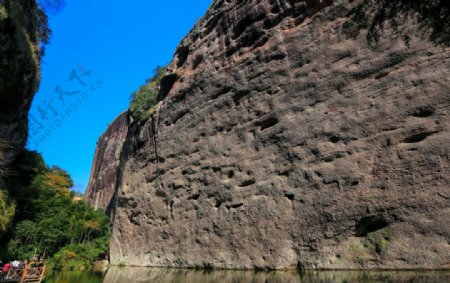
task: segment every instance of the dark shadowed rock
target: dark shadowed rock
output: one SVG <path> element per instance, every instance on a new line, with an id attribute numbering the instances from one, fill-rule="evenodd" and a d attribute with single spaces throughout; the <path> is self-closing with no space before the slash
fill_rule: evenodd
<path id="1" fill-rule="evenodd" d="M 127 111 L 119 115 L 102 135 L 98 140 L 89 182 L 86 192 L 86 200 L 96 209 L 101 208 L 110 211 L 110 204 L 115 191 L 121 153 L 123 144 L 126 138 L 130 121 L 130 117 Z"/>
<path id="2" fill-rule="evenodd" d="M 35 1 L 18 1 L 0 0 L 0 143 L 3 144 L 0 148 L 0 180 L 2 177 L 1 166 L 9 166 L 25 145 L 28 134 L 28 112 L 30 108 L 32 99 L 38 87 L 40 75 L 39 71 L 40 63 L 39 30 L 43 23 L 39 21 L 46 16 L 39 13 Z"/>

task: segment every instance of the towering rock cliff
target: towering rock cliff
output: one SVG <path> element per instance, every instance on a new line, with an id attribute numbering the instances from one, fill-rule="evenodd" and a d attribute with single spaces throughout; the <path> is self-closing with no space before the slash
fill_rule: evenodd
<path id="1" fill-rule="evenodd" d="M 28 112 L 34 95 L 39 84 L 39 62 L 40 50 L 39 43 L 41 32 L 48 32 L 45 15 L 38 8 L 35 0 L 0 0 L 0 165 L 7 166 L 11 163 L 26 143 L 28 131 Z M 0 169 L 0 180 L 2 178 Z"/>
<path id="2" fill-rule="evenodd" d="M 117 182 L 112 212 L 113 226 L 110 257 L 112 263 L 125 262 L 130 265 L 153 266 L 238 268 L 442 268 L 450 265 L 450 158 L 450 51 L 418 35 L 418 23 L 411 18 L 399 26 L 386 24 L 376 44 L 368 41 L 364 27 L 351 38 L 344 34 L 351 10 L 363 1 L 218 0 L 177 49 L 168 74 L 161 82 L 160 104 L 155 114 L 143 125 L 131 124 L 123 147 Z"/>
<path id="3" fill-rule="evenodd" d="M 86 198 L 89 204 L 93 206 L 96 209 L 100 208 L 108 211 L 109 213 L 112 198 L 116 188 L 116 182 L 119 169 L 120 158 L 124 141 L 125 141 L 127 135 L 130 119 L 128 112 L 124 112 L 115 119 L 115 120 L 102 135 L 98 140 L 89 182 L 86 193 Z"/>

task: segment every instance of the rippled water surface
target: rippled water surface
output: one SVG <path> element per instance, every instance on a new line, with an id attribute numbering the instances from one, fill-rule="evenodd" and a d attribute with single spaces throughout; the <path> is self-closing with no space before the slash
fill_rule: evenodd
<path id="1" fill-rule="evenodd" d="M 387 283 L 393 282 L 406 283 L 435 283 L 450 282 L 450 271 L 318 271 L 310 272 L 278 271 L 274 272 L 252 271 L 208 271 L 138 268 L 110 268 L 106 273 L 82 272 L 69 272 L 48 276 L 46 283 L 131 283 L 135 282 L 176 283 L 351 283 L 355 282 L 376 283 L 380 282 Z"/>

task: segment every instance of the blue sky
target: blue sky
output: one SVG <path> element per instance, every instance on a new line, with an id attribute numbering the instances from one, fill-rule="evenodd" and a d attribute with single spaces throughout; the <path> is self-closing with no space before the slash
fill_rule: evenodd
<path id="1" fill-rule="evenodd" d="M 57 165 L 67 170 L 75 181 L 77 191 L 84 192 L 87 185 L 96 144 L 98 138 L 115 117 L 128 108 L 130 94 L 142 85 L 156 67 L 168 63 L 171 59 L 177 45 L 206 11 L 213 0 L 201 0 L 189 1 L 183 0 L 161 1 L 137 0 L 126 1 L 108 0 L 66 0 L 66 4 L 61 12 L 50 17 L 50 26 L 53 32 L 50 44 L 46 46 L 46 52 L 41 69 L 41 86 L 33 102 L 30 114 L 30 133 L 28 148 L 42 153 L 47 163 L 51 165 Z"/>

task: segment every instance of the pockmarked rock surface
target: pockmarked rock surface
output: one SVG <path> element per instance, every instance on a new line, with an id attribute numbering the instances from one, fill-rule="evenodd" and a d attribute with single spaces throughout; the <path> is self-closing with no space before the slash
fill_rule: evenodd
<path id="1" fill-rule="evenodd" d="M 344 1 L 218 0 L 181 43 L 170 66 L 171 73 L 162 80 L 159 109 L 144 125 L 131 124 L 123 147 L 112 211 L 113 226 L 110 253 L 110 262 L 141 266 L 239 268 L 450 268 L 450 263 L 450 118 L 450 49 L 436 46 L 417 33 L 417 24 L 411 20 L 395 30 L 386 25 L 376 47 L 369 44 L 363 31 L 355 38 L 349 38 L 342 32 L 351 8 L 361 1 Z"/>
<path id="2" fill-rule="evenodd" d="M 89 183 L 86 192 L 86 199 L 88 203 L 96 209 L 103 209 L 109 212 L 111 208 L 110 206 L 115 190 L 118 171 L 123 144 L 126 138 L 130 121 L 128 111 L 121 113 L 107 129 L 98 140 L 93 162 Z"/>

